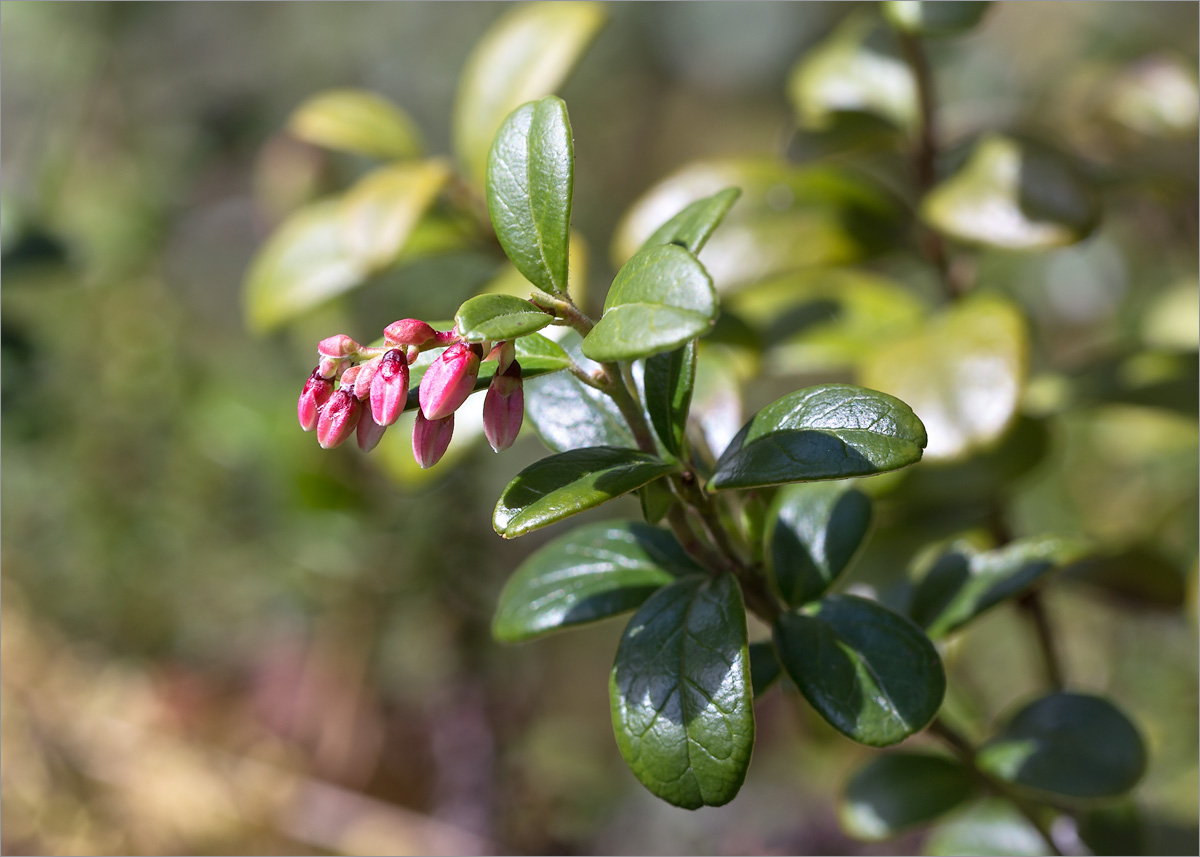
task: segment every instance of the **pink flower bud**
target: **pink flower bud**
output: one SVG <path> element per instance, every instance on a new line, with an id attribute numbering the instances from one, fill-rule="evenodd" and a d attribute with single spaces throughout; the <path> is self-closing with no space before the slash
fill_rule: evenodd
<path id="1" fill-rule="evenodd" d="M 369 408 L 364 408 L 357 425 L 357 442 L 360 449 L 365 452 L 370 452 L 378 445 L 387 427 L 376 422 Z"/>
<path id="2" fill-rule="evenodd" d="M 435 338 L 436 332 L 431 326 L 424 322 L 416 319 L 403 319 L 392 323 L 384 329 L 384 336 L 386 343 L 390 346 L 421 346 Z"/>
<path id="3" fill-rule="evenodd" d="M 383 358 L 378 356 L 360 365 L 355 381 L 354 395 L 365 402 L 369 399 L 372 382 Z"/>
<path id="4" fill-rule="evenodd" d="M 441 459 L 449 445 L 453 433 L 454 417 L 453 413 L 439 420 L 427 420 L 422 412 L 418 411 L 413 436 L 413 453 L 416 461 L 422 469 L 431 467 Z"/>
<path id="5" fill-rule="evenodd" d="M 350 362 L 344 358 L 323 357 L 320 360 L 317 369 L 320 376 L 326 379 L 335 379 Z"/>
<path id="6" fill-rule="evenodd" d="M 351 366 L 343 371 L 340 378 L 340 386 L 352 390 L 361 371 L 361 366 Z"/>
<path id="7" fill-rule="evenodd" d="M 505 372 L 509 365 L 515 358 L 515 345 L 512 340 L 497 342 L 485 359 L 487 360 L 496 360 L 498 364 L 496 371 L 498 375 Z"/>
<path id="8" fill-rule="evenodd" d="M 301 427 L 305 431 L 310 431 L 317 427 L 318 419 L 320 410 L 329 399 L 333 392 L 333 385 L 329 380 L 320 376 L 319 367 L 313 371 L 305 383 L 298 401 L 298 416 Z"/>
<path id="9" fill-rule="evenodd" d="M 370 386 L 369 397 L 374 421 L 383 426 L 389 426 L 396 422 L 406 405 L 410 375 L 407 359 L 402 351 L 393 349 L 389 351 L 382 357 Z"/>
<path id="10" fill-rule="evenodd" d="M 438 420 L 451 414 L 460 407 L 473 390 L 479 370 L 480 358 L 468 345 L 457 343 L 448 347 L 431 365 L 421 380 L 419 390 L 419 400 L 421 409 L 427 420 Z"/>
<path id="11" fill-rule="evenodd" d="M 322 340 L 318 345 L 318 353 L 322 356 L 335 358 L 352 356 L 360 350 L 360 345 L 347 335 L 339 334 Z"/>
<path id="12" fill-rule="evenodd" d="M 340 389 L 334 393 L 321 411 L 317 429 L 318 441 L 322 448 L 329 449 L 337 447 L 346 440 L 355 429 L 363 410 L 361 402 L 347 389 Z"/>
<path id="13" fill-rule="evenodd" d="M 510 447 L 518 436 L 523 420 L 523 389 L 519 363 L 514 359 L 503 373 L 499 372 L 493 377 L 484 401 L 483 412 L 484 431 L 490 445 L 497 452 Z"/>

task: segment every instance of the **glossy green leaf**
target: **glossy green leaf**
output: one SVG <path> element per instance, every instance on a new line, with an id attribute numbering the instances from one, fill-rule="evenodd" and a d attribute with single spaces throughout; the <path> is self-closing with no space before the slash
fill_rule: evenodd
<path id="1" fill-rule="evenodd" d="M 1052 853 L 1037 829 L 1009 800 L 996 798 L 976 804 L 935 829 L 925 843 L 925 853 L 937 857 L 1028 857 L 1046 857 Z"/>
<path id="2" fill-rule="evenodd" d="M 1087 549 L 1087 542 L 1075 537 L 1041 536 L 1014 541 L 1000 549 L 979 552 L 965 542 L 956 543 L 950 550 L 937 559 L 917 585 L 910 606 L 910 616 L 935 639 L 956 630 L 996 605 L 1025 592 L 1046 575 L 1082 557 Z"/>
<path id="3" fill-rule="evenodd" d="M 566 295 L 568 284 L 569 233 L 573 189 L 574 163 L 573 140 L 565 103 L 555 96 L 547 96 L 538 101 L 523 105 L 511 114 L 500 129 L 489 153 L 487 173 L 487 204 L 496 236 L 512 263 L 534 286 L 549 294 Z"/>
<path id="4" fill-rule="evenodd" d="M 606 21 L 607 14 L 602 4 L 593 2 L 536 2 L 516 5 L 499 18 L 478 43 L 467 60 L 459 82 L 454 108 L 453 142 L 455 151 L 468 179 L 482 186 L 489 151 L 496 133 L 506 118 L 516 107 L 556 92 Z"/>
<path id="5" fill-rule="evenodd" d="M 872 474 L 900 468 L 919 461 L 926 442 L 925 429 L 909 407 L 900 400 L 880 392 L 846 384 L 828 384 L 801 390 L 783 397 L 755 414 L 723 452 L 708 485 L 714 489 L 746 488 L 800 481 L 842 478 Z"/>
<path id="6" fill-rule="evenodd" d="M 890 838 L 911 827 L 929 822 L 979 794 L 979 780 L 976 774 L 958 761 L 943 756 L 924 753 L 896 752 L 875 757 L 857 770 L 847 783 L 838 805 L 839 821 L 850 835 L 863 840 L 881 840 Z"/>
<path id="7" fill-rule="evenodd" d="M 504 489 L 495 508 L 493 521 L 494 531 L 506 538 L 515 538 L 601 504 L 636 489 L 671 470 L 672 466 L 654 456 L 627 449 L 612 447 L 596 447 L 574 450 L 549 456 L 525 468 Z"/>
<path id="8" fill-rule="evenodd" d="M 890 24 L 900 31 L 927 38 L 958 35 L 975 27 L 982 19 L 990 4 L 981 0 L 935 0 L 885 0 L 880 4 L 883 16 Z"/>
<path id="9" fill-rule="evenodd" d="M 469 299 L 461 305 L 455 318 L 458 331 L 465 340 L 472 342 L 513 340 L 539 330 L 549 325 L 554 318 L 527 300 L 506 295 L 486 294 Z"/>
<path id="10" fill-rule="evenodd" d="M 703 198 L 691 203 L 656 230 L 643 244 L 643 248 L 663 244 L 674 244 L 682 247 L 697 255 L 740 194 L 739 188 L 728 188 L 708 197 Z"/>
<path id="11" fill-rule="evenodd" d="M 540 548 L 519 567 L 502 590 L 492 628 L 494 637 L 503 642 L 519 642 L 539 637 L 560 629 L 604 619 L 636 608 L 658 589 L 684 575 L 704 572 L 689 558 L 671 534 L 665 530 L 637 522 L 611 521 L 582 526 Z"/>
<path id="12" fill-rule="evenodd" d="M 377 169 L 362 179 L 345 194 L 342 203 L 342 239 L 349 254 L 360 264 L 374 272 L 395 262 L 415 228 L 450 176 L 447 163 L 439 158 L 422 161 L 407 162 Z"/>
<path id="13" fill-rule="evenodd" d="M 787 485 L 777 493 L 768 516 L 766 551 L 772 583 L 785 602 L 794 608 L 819 597 L 829 588 L 846 567 L 864 538 L 871 521 L 871 501 L 866 495 L 843 482 L 816 482 Z"/>
<path id="14" fill-rule="evenodd" d="M 945 675 L 934 645 L 912 622 L 875 602 L 850 595 L 829 595 L 797 612 L 782 615 L 775 624 L 775 647 L 786 671 L 810 703 L 835 729 L 863 744 L 880 747 L 894 744 L 925 727 L 939 710 L 945 690 Z"/>
<path id="15" fill-rule="evenodd" d="M 1092 799 L 1117 796 L 1128 791 L 1141 779 L 1146 767 L 1146 750 L 1138 730 L 1113 703 L 1102 697 L 1084 694 L 1060 692 L 1043 697 L 1024 707 L 978 752 L 977 761 L 980 768 L 995 777 L 1035 791 L 1069 798 Z"/>
<path id="16" fill-rule="evenodd" d="M 384 159 L 396 159 L 420 156 L 422 149 L 419 134 L 411 119 L 398 107 L 386 99 L 372 92 L 356 89 L 338 89 L 321 92 L 311 97 L 294 110 L 287 126 L 293 135 L 314 145 Z"/>
<path id="17" fill-rule="evenodd" d="M 305 207 L 288 218 L 261 248 L 248 272 L 244 286 L 245 312 L 249 326 L 259 332 L 268 331 L 305 311 L 361 284 L 368 275 L 364 264 L 350 253 L 342 239 L 341 203 L 337 200 L 326 200 Z"/>
<path id="18" fill-rule="evenodd" d="M 776 655 L 773 641 L 766 640 L 749 644 L 749 654 L 752 690 L 755 698 L 761 695 L 779 679 L 782 674 L 782 667 Z"/>
<path id="19" fill-rule="evenodd" d="M 717 297 L 710 278 L 704 268 L 690 252 L 679 246 L 669 244 L 650 247 L 638 253 L 620 269 L 609 290 L 601 319 L 584 339 L 582 350 L 592 360 L 603 361 L 629 360 L 676 348 L 710 330 L 717 315 Z"/>
<path id="20" fill-rule="evenodd" d="M 908 131 L 915 127 L 918 114 L 917 90 L 912 72 L 904 60 L 881 44 L 879 26 L 867 15 L 851 15 L 822 44 L 806 51 L 788 77 L 788 96 L 801 127 L 812 130 L 828 130 L 843 117 L 863 114 L 883 121 L 897 129 Z"/>
<path id="21" fill-rule="evenodd" d="M 678 349 L 652 356 L 646 360 L 643 378 L 643 400 L 655 431 L 666 449 L 674 455 L 679 455 L 682 449 L 695 376 L 696 364 L 696 344 L 692 341 Z"/>
<path id="22" fill-rule="evenodd" d="M 649 524 L 656 524 L 662 520 L 676 501 L 676 499 L 669 486 L 667 480 L 660 478 L 645 485 L 638 490 L 644 520 Z"/>
<path id="23" fill-rule="evenodd" d="M 928 193 L 920 205 L 920 215 L 931 227 L 962 241 L 1012 250 L 1035 251 L 1065 246 L 1079 241 L 1091 234 L 1099 219 L 1098 202 L 1093 192 L 1065 157 L 1043 147 L 996 134 L 979 139 L 963 167 Z"/>
<path id="24" fill-rule="evenodd" d="M 635 775 L 655 795 L 683 809 L 722 805 L 733 799 L 743 783 L 753 747 L 755 731 L 745 616 L 740 589 L 731 575 L 686 577 L 657 592 L 633 615 L 618 648 L 609 684 L 613 723 L 619 749 Z"/>
<path id="25" fill-rule="evenodd" d="M 980 295 L 964 299 L 927 321 L 923 329 L 875 349 L 863 361 L 859 378 L 864 385 L 892 394 L 908 403 L 926 426 L 930 438 L 926 454 L 930 459 L 955 459 L 997 443 L 1014 420 L 1027 377 L 1030 343 L 1022 311 L 1003 298 Z"/>

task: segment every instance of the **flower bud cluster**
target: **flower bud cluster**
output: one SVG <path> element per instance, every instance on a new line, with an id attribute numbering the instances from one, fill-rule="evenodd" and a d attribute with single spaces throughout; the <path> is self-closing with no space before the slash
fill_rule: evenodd
<path id="1" fill-rule="evenodd" d="M 366 452 L 377 446 L 387 428 L 397 422 L 408 401 L 410 366 L 422 351 L 438 348 L 444 349 L 421 378 L 418 394 L 419 408 L 412 440 L 414 458 L 423 469 L 439 462 L 452 437 L 455 412 L 473 392 L 482 361 L 495 360 L 498 364 L 484 402 L 484 430 L 490 444 L 497 452 L 513 444 L 523 420 L 523 397 L 520 367 L 511 341 L 489 346 L 465 343 L 455 330 L 440 332 L 418 319 L 402 319 L 385 327 L 383 347 L 363 347 L 343 333 L 328 338 L 318 343 L 319 362 L 302 389 L 298 403 L 298 418 L 303 431 L 316 429 L 318 442 L 325 450 L 339 446 L 355 433 L 359 447 Z"/>

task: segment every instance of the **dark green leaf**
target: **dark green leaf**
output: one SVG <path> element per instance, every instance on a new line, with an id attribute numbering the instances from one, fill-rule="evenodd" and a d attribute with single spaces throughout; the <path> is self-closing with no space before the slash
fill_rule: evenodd
<path id="1" fill-rule="evenodd" d="M 674 244 L 682 247 L 697 255 L 740 194 L 739 188 L 728 188 L 711 196 L 700 199 L 690 204 L 656 230 L 643 244 L 643 248 L 664 244 Z"/>
<path id="2" fill-rule="evenodd" d="M 674 455 L 679 455 L 682 449 L 695 376 L 696 362 L 696 345 L 693 340 L 681 348 L 652 356 L 645 361 L 643 400 L 657 435 L 667 450 Z"/>
<path id="3" fill-rule="evenodd" d="M 636 776 L 653 794 L 681 808 L 722 805 L 733 799 L 744 780 L 754 741 L 754 723 L 745 614 L 740 589 L 731 575 L 697 576 L 682 579 L 657 592 L 632 616 L 618 649 L 609 684 L 613 723 L 619 749 Z"/>
<path id="4" fill-rule="evenodd" d="M 772 581 L 784 601 L 792 607 L 799 606 L 822 595 L 844 570 L 865 536 L 871 520 L 871 501 L 866 495 L 843 482 L 818 482 L 789 485 L 778 491 L 769 514 L 766 544 Z"/>
<path id="5" fill-rule="evenodd" d="M 848 833 L 860 839 L 879 840 L 890 838 L 910 827 L 928 822 L 975 797 L 979 791 L 979 782 L 976 774 L 959 762 L 943 756 L 924 753 L 895 752 L 876 757 L 858 769 L 847 783 L 838 806 L 839 820 Z"/>
<path id="6" fill-rule="evenodd" d="M 556 452 L 595 446 L 610 446 L 637 449 L 637 443 L 618 408 L 606 394 L 587 385 L 567 373 L 559 373 L 524 385 L 526 417 L 547 447 Z"/>
<path id="7" fill-rule="evenodd" d="M 1006 249 L 1032 251 L 1050 249 L 1075 243 L 1090 235 L 1100 218 L 1096 196 L 1065 157 L 1038 145 L 992 134 L 979 140 L 964 167 L 934 188 L 922 201 L 920 214 L 928 225 L 959 240 Z"/>
<path id="8" fill-rule="evenodd" d="M 782 673 L 782 668 L 776 655 L 773 641 L 767 640 L 749 644 L 749 655 L 751 675 L 751 681 L 754 697 L 757 698 L 778 680 Z"/>
<path id="9" fill-rule="evenodd" d="M 916 587 L 910 608 L 910 616 L 935 639 L 953 631 L 1000 603 L 1023 593 L 1047 574 L 1082 557 L 1088 544 L 1077 537 L 1041 536 L 1015 541 L 997 550 L 978 552 L 965 542 L 958 543 L 936 560 Z"/>
<path id="10" fill-rule="evenodd" d="M 369 91 L 354 89 L 337 89 L 319 93 L 309 98 L 294 111 L 288 123 L 289 130 L 297 137 L 315 145 L 385 159 L 394 159 L 419 156 L 422 148 L 419 135 L 410 118 L 398 107 L 386 99 Z"/>
<path id="11" fill-rule="evenodd" d="M 569 451 L 544 458 L 521 471 L 504 489 L 494 511 L 493 525 L 496 532 L 506 538 L 514 538 L 601 504 L 636 489 L 671 470 L 672 466 L 654 456 L 627 449 L 612 447 L 596 447 Z"/>
<path id="12" fill-rule="evenodd" d="M 463 303 L 456 314 L 456 326 L 461 336 L 470 342 L 512 340 L 537 331 L 549 325 L 553 317 L 532 304 L 530 301 L 507 295 L 495 294 L 487 294 L 474 297 Z"/>
<path id="13" fill-rule="evenodd" d="M 502 642 L 519 642 L 539 637 L 556 630 L 607 618 L 639 607 L 653 592 L 684 575 L 704 572 L 685 553 L 673 536 L 664 530 L 636 522 L 612 521 L 582 526 L 542 547 L 526 560 L 511 577 L 501 593 L 493 625 L 493 635 Z"/>
<path id="14" fill-rule="evenodd" d="M 667 480 L 660 478 L 645 485 L 638 491 L 644 519 L 649 524 L 655 524 L 663 519 L 676 499 L 669 486 Z"/>
<path id="15" fill-rule="evenodd" d="M 897 469 L 919 461 L 926 442 L 925 428 L 906 403 L 883 393 L 847 384 L 828 384 L 805 389 L 785 396 L 757 413 L 739 432 L 721 456 L 708 486 L 714 489 L 745 488 L 799 481 L 844 478 Z"/>
<path id="16" fill-rule="evenodd" d="M 934 3 L 927 0 L 884 0 L 881 5 L 884 18 L 893 26 L 900 31 L 927 38 L 958 35 L 975 27 L 987 11 L 990 3 L 983 0 L 971 0 L 964 2 L 957 0 L 938 0 Z"/>
<path id="17" fill-rule="evenodd" d="M 519 106 L 557 91 L 608 17 L 603 4 L 592 2 L 535 2 L 515 5 L 499 18 L 474 48 L 463 69 L 454 106 L 454 149 L 468 179 L 482 185 L 489 150 L 497 131 L 507 116 Z"/>
<path id="18" fill-rule="evenodd" d="M 566 295 L 568 282 L 569 233 L 573 188 L 574 152 L 570 125 L 565 104 L 554 95 L 517 108 L 504 122 L 489 152 L 487 174 L 487 199 L 489 212 L 497 238 L 514 266 L 536 287 L 549 294 Z"/>
<path id="19" fill-rule="evenodd" d="M 630 360 L 673 349 L 705 333 L 713 326 L 717 313 L 717 299 L 711 280 L 703 267 L 690 252 L 676 245 L 667 244 L 650 247 L 638 253 L 623 266 L 616 276 L 607 296 L 602 317 L 583 342 L 583 354 L 598 361 Z"/>
<path id="20" fill-rule="evenodd" d="M 1117 796 L 1130 790 L 1144 774 L 1146 763 L 1146 750 L 1137 729 L 1113 703 L 1099 696 L 1061 692 L 1042 697 L 1020 710 L 999 733 L 980 750 L 977 760 L 981 769 L 998 778 L 1036 791 L 1071 798 L 1091 799 Z"/>
<path id="21" fill-rule="evenodd" d="M 1076 815 L 1079 837 L 1093 855 L 1111 855 L 1116 856 L 1158 853 L 1173 853 L 1165 850 L 1155 852 L 1147 849 L 1146 825 L 1136 804 L 1131 798 L 1114 803 L 1108 803 L 1085 808 Z"/>
<path id="22" fill-rule="evenodd" d="M 893 745 L 926 726 L 940 708 L 945 689 L 945 676 L 939 656 L 929 639 L 910 621 L 875 602 L 849 595 L 829 595 L 797 612 L 782 615 L 775 624 L 775 646 L 785 670 L 814 708 L 835 728 L 852 739 L 871 746 Z"/>
<path id="23" fill-rule="evenodd" d="M 1045 857 L 1052 853 L 1039 832 L 1008 800 L 997 798 L 977 804 L 936 829 L 925 843 L 925 853 L 937 857 L 1021 857 Z"/>

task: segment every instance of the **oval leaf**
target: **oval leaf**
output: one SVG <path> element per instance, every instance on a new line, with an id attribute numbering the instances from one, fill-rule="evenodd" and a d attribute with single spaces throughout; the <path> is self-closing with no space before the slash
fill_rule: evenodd
<path id="1" fill-rule="evenodd" d="M 766 537 L 766 549 L 771 580 L 784 601 L 792 607 L 799 606 L 822 595 L 844 570 L 865 536 L 871 520 L 871 501 L 866 495 L 844 483 L 818 483 L 787 485 L 777 493 L 768 516 L 769 522 Z"/>
<path id="2" fill-rule="evenodd" d="M 1113 703 L 1102 697 L 1075 693 L 1055 693 L 1037 700 L 1019 711 L 998 734 L 981 749 L 977 757 L 979 767 L 995 777 L 1036 791 L 1072 798 L 1092 799 L 1117 796 L 1130 790 L 1144 774 L 1146 763 L 1146 750 L 1137 729 Z"/>
<path id="3" fill-rule="evenodd" d="M 933 754 L 896 752 L 876 757 L 858 769 L 847 783 L 838 805 L 839 821 L 850 835 L 866 840 L 888 839 L 909 828 L 932 820 L 976 796 L 979 791 L 979 780 L 976 774 L 956 760 Z"/>
<path id="4" fill-rule="evenodd" d="M 839 731 L 858 742 L 872 746 L 887 746 L 898 742 L 925 727 L 939 710 L 945 691 L 945 673 L 933 644 L 913 623 L 873 601 L 849 595 L 829 595 L 799 612 L 782 615 L 775 624 L 775 647 L 786 671 L 818 713 Z"/>
<path id="5" fill-rule="evenodd" d="M 459 82 L 454 109 L 454 147 L 468 180 L 482 186 L 489 149 L 498 130 L 507 116 L 518 106 L 550 94 L 557 90 L 605 22 L 607 14 L 602 4 L 594 2 L 537 2 L 517 5 L 499 18 L 473 50 L 465 65 Z"/>
<path id="6" fill-rule="evenodd" d="M 438 158 L 419 162 L 409 162 L 381 168 L 369 174 L 346 193 L 342 203 L 342 238 L 349 254 L 368 270 L 374 271 L 389 265 L 396 260 L 419 221 L 434 201 L 450 175 L 446 162 Z"/>
<path id="7" fill-rule="evenodd" d="M 695 378 L 696 362 L 696 345 L 693 341 L 676 350 L 652 356 L 646 360 L 643 378 L 643 400 L 655 431 L 666 449 L 674 455 L 679 455 L 682 449 L 686 425 Z"/>
<path id="8" fill-rule="evenodd" d="M 521 274 L 544 293 L 566 295 L 568 284 L 569 226 L 572 202 L 574 157 L 572 135 L 565 105 L 558 97 L 549 96 L 518 108 L 505 120 L 489 153 L 487 179 L 487 204 L 495 233 L 505 252 Z"/>
<path id="9" fill-rule="evenodd" d="M 503 642 L 519 642 L 539 637 L 556 630 L 607 618 L 639 607 L 652 593 L 683 575 L 703 573 L 703 569 L 691 560 L 668 531 L 636 522 L 612 521 L 582 526 L 539 549 L 520 566 L 503 589 L 492 628 L 495 638 Z"/>
<path id="10" fill-rule="evenodd" d="M 926 223 L 947 235 L 963 241 L 1012 250 L 1037 251 L 1074 244 L 1091 234 L 1099 219 L 1099 209 L 1095 195 L 1064 157 L 1045 148 L 994 134 L 979 140 L 963 168 L 934 188 L 923 200 L 919 211 Z"/>
<path id="11" fill-rule="evenodd" d="M 713 489 L 749 488 L 797 481 L 844 478 L 893 470 L 919 461 L 926 442 L 925 428 L 906 403 L 883 393 L 847 384 L 830 384 L 803 389 L 782 398 L 757 413 L 740 431 L 721 456 L 708 486 Z"/>
<path id="12" fill-rule="evenodd" d="M 653 595 L 631 619 L 618 649 L 609 684 L 613 723 L 619 749 L 635 775 L 653 794 L 683 809 L 722 805 L 733 799 L 743 783 L 753 747 L 755 733 L 745 615 L 740 589 L 730 575 L 696 576 L 677 581 Z"/>
<path id="13" fill-rule="evenodd" d="M 649 524 L 656 524 L 662 520 L 670 510 L 676 499 L 669 486 L 667 480 L 661 478 L 644 485 L 638 492 L 644 520 Z"/>
<path id="14" fill-rule="evenodd" d="M 494 510 L 493 525 L 496 532 L 506 538 L 515 538 L 625 494 L 670 471 L 673 467 L 654 456 L 626 449 L 610 447 L 595 447 L 569 451 L 544 458 L 521 471 L 504 489 Z"/>
<path id="15" fill-rule="evenodd" d="M 881 10 L 885 19 L 894 27 L 900 31 L 923 37 L 940 37 L 958 35 L 975 27 L 987 11 L 990 3 L 983 0 L 970 0 L 966 3 L 959 0 L 938 0 L 934 3 L 927 0 L 885 0 L 881 4 Z"/>
<path id="16" fill-rule="evenodd" d="M 1044 576 L 1081 558 L 1087 550 L 1087 543 L 1077 537 L 1041 536 L 1016 541 L 994 551 L 978 552 L 965 542 L 959 543 L 936 560 L 915 588 L 909 612 L 911 617 L 934 639 L 956 630 L 991 608 L 1026 591 Z"/>
<path id="17" fill-rule="evenodd" d="M 629 360 L 676 348 L 710 330 L 717 316 L 717 298 L 712 282 L 704 268 L 690 252 L 676 245 L 667 244 L 650 247 L 638 253 L 620 269 L 609 291 L 601 319 L 584 339 L 582 349 L 585 356 L 598 361 Z"/>
<path id="18" fill-rule="evenodd" d="M 422 148 L 418 132 L 410 118 L 398 107 L 386 99 L 372 92 L 356 89 L 338 89 L 318 93 L 301 104 L 289 119 L 288 128 L 293 135 L 314 145 L 384 159 L 395 159 L 420 156 Z"/>
<path id="19" fill-rule="evenodd" d="M 697 255 L 740 194 L 739 188 L 728 188 L 708 197 L 703 198 L 691 203 L 656 230 L 643 244 L 643 248 L 665 244 L 674 244 L 682 247 Z"/>
<path id="20" fill-rule="evenodd" d="M 935 829 L 925 843 L 924 854 L 957 857 L 964 855 L 1005 855 L 1009 857 L 1046 857 L 1053 853 L 1035 826 L 1007 799 L 995 798 L 976 804 Z"/>
<path id="21" fill-rule="evenodd" d="M 554 318 L 527 300 L 507 295 L 495 294 L 478 295 L 463 303 L 456 314 L 456 326 L 461 336 L 469 342 L 512 340 L 535 332 L 550 324 Z"/>
<path id="22" fill-rule="evenodd" d="M 959 458 L 975 450 L 989 447 L 1002 436 L 1014 419 L 1027 376 L 1029 344 L 1025 321 L 1020 311 L 1005 299 L 982 295 L 963 300 L 927 322 L 922 330 L 873 350 L 863 362 L 860 377 L 863 383 L 901 398 L 911 406 L 929 430 L 929 444 L 926 455 L 933 459 Z"/>

